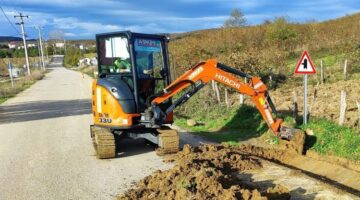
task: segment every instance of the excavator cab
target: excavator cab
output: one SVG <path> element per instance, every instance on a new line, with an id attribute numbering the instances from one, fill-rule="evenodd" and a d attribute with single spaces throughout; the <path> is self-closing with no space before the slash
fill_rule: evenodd
<path id="1" fill-rule="evenodd" d="M 146 102 L 149 97 L 161 91 L 170 83 L 169 68 L 167 44 L 168 40 L 166 36 L 162 35 L 155 35 L 126 32 L 116 32 L 118 33 L 100 34 L 96 36 L 98 51 L 98 68 L 100 84 L 103 82 L 109 83 L 103 85 L 109 87 L 110 91 L 116 90 L 119 96 L 120 103 L 124 112 L 129 114 L 134 113 L 140 113 L 144 111 L 146 107 Z"/>

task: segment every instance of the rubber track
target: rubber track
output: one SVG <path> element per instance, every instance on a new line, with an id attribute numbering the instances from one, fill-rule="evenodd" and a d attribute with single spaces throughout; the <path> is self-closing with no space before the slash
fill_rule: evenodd
<path id="1" fill-rule="evenodd" d="M 116 147 L 115 138 L 114 136 L 109 129 L 104 128 L 100 127 L 92 127 L 91 130 L 91 135 L 93 140 L 93 144 L 95 149 L 97 158 L 102 159 L 112 158 L 116 157 Z"/>
<path id="2" fill-rule="evenodd" d="M 157 154 L 161 155 L 166 154 L 177 153 L 179 150 L 179 137 L 176 131 L 177 130 L 167 129 L 157 129 L 158 133 L 159 133 L 158 138 L 159 136 L 159 147 L 161 147 L 157 150 Z"/>

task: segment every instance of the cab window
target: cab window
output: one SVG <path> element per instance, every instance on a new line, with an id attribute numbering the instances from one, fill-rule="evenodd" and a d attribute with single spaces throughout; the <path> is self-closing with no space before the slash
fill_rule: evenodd
<path id="1" fill-rule="evenodd" d="M 137 72 L 138 82 L 140 101 L 145 100 L 152 95 L 160 92 L 165 88 L 164 65 L 164 60 L 163 53 L 162 44 L 161 40 L 156 39 L 140 38 L 135 38 L 134 43 L 135 60 Z"/>
<path id="2" fill-rule="evenodd" d="M 163 52 L 161 42 L 162 41 L 154 39 L 136 38 L 134 42 L 135 55 L 135 59 L 138 76 L 140 79 L 147 78 L 163 78 L 161 73 L 164 68 L 164 63 Z"/>
<path id="3" fill-rule="evenodd" d="M 115 36 L 109 37 L 100 38 L 99 43 L 99 49 L 100 73 L 110 74 L 131 73 L 131 63 L 129 50 L 128 43 L 128 39 L 124 36 Z"/>

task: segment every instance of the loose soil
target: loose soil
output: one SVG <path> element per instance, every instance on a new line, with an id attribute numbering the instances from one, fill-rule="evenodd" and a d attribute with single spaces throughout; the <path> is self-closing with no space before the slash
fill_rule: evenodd
<path id="1" fill-rule="evenodd" d="M 126 194 L 118 198 L 119 200 L 128 199 L 251 199 L 255 200 L 260 199 L 268 199 L 268 197 L 276 199 L 288 199 L 289 196 L 288 191 L 281 186 L 276 186 L 261 194 L 257 189 L 243 185 L 238 185 L 239 181 L 236 175 L 238 171 L 261 168 L 261 163 L 259 159 L 252 156 L 242 154 L 237 149 L 218 145 L 205 145 L 198 147 L 192 148 L 188 145 L 184 145 L 183 151 L 174 156 L 165 158 L 168 161 L 175 161 L 175 167 L 166 171 L 158 171 L 139 182 L 136 189 L 129 190 Z"/>
<path id="2" fill-rule="evenodd" d="M 226 145 L 205 145 L 193 148 L 186 144 L 181 152 L 175 155 L 165 157 L 165 161 L 175 163 L 175 167 L 169 170 L 163 171 L 158 171 L 139 182 L 136 188 L 130 190 L 120 197 L 118 197 L 119 200 L 128 199 L 290 199 L 295 193 L 285 186 L 273 183 L 268 185 L 264 188 L 264 184 L 245 181 L 244 176 L 238 175 L 244 172 L 262 170 L 263 163 L 276 162 L 290 168 L 294 171 L 311 177 L 316 181 L 325 183 L 339 188 L 353 195 L 358 196 L 360 188 L 360 173 L 350 170 L 334 164 L 328 163 L 304 156 L 293 151 L 287 151 L 283 149 L 270 149 L 248 145 L 242 145 L 238 147 L 233 147 Z"/>

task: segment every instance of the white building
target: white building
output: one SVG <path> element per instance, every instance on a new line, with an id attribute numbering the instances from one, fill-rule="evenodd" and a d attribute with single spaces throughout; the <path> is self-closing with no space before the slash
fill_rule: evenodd
<path id="1" fill-rule="evenodd" d="M 56 44 L 55 42 L 55 47 L 60 48 L 64 48 L 65 44 L 62 42 L 57 42 Z"/>
<path id="2" fill-rule="evenodd" d="M 12 41 L 14 42 L 10 42 L 8 45 L 9 49 L 15 49 L 16 47 L 16 42 Z"/>

